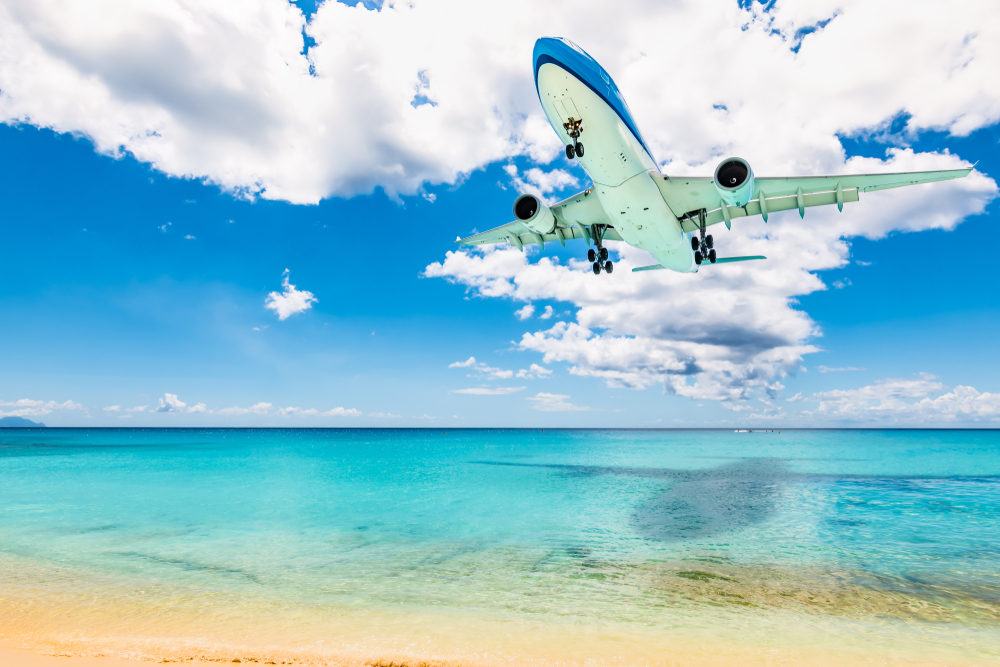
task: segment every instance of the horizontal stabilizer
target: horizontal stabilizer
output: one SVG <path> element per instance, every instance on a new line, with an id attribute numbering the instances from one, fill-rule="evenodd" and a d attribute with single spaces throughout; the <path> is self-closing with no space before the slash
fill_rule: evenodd
<path id="1" fill-rule="evenodd" d="M 741 257 L 717 258 L 716 263 L 720 264 L 725 263 L 745 261 L 756 260 L 761 260 L 768 259 L 764 256 L 743 256 Z M 703 262 L 700 266 L 705 266 L 709 264 L 709 262 Z"/>
<path id="2" fill-rule="evenodd" d="M 764 256 L 743 256 L 741 257 L 717 258 L 716 262 L 717 264 L 745 261 L 768 259 Z M 659 264 L 655 264 L 655 265 L 633 268 L 631 272 L 647 271 L 664 269 L 667 268 Z M 705 261 L 699 266 L 703 267 L 712 265 L 709 261 Z"/>

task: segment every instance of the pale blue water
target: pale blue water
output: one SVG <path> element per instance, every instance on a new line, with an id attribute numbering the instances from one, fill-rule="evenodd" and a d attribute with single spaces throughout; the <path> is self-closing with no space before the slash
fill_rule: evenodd
<path id="1" fill-rule="evenodd" d="M 185 623 L 202 625 L 211 599 L 247 605 L 243 613 L 291 637 L 314 621 L 324 628 L 336 617 L 476 618 L 489 632 L 490 623 L 605 623 L 655 634 L 657 625 L 705 631 L 730 623 L 750 634 L 772 614 L 801 613 L 814 617 L 889 624 L 899 632 L 1000 632 L 1000 431 L 786 431 L 770 434 L 698 431 L 63 429 L 0 431 L 0 593 L 20 612 L 0 619 L 6 636 L 18 636 L 31 602 L 64 633 L 78 624 L 98 634 L 122 604 L 162 635 L 148 609 L 159 608 L 172 636 L 185 635 Z M 993 646 L 971 639 L 973 655 L 999 655 Z M 147 606 L 124 591 L 156 591 Z M 35 637 L 44 637 L 48 621 L 25 625 Z"/>

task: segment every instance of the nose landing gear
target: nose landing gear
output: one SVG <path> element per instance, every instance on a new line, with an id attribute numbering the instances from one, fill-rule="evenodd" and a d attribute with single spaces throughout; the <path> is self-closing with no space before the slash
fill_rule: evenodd
<path id="1" fill-rule="evenodd" d="M 568 121 L 563 124 L 567 134 L 572 138 L 573 143 L 566 146 L 566 155 L 567 159 L 571 160 L 575 157 L 581 159 L 584 155 L 584 147 L 582 143 L 578 141 L 584 127 L 583 121 L 570 117 Z"/>

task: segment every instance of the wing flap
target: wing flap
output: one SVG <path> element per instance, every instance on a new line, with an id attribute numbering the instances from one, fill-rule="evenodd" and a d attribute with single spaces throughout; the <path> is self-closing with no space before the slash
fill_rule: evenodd
<path id="1" fill-rule="evenodd" d="M 785 196 L 765 196 L 765 205 L 769 214 L 798 208 L 798 198 L 796 194 Z M 837 195 L 835 191 L 803 194 L 803 208 L 837 204 Z M 759 200 L 752 200 L 744 207 L 728 207 L 727 211 L 731 219 L 758 215 L 762 213 Z M 709 226 L 726 221 L 720 206 L 716 203 L 717 209 L 706 213 L 706 225 Z M 842 203 L 853 203 L 859 201 L 858 189 L 842 190 Z M 685 219 L 682 223 L 683 230 L 687 232 L 698 231 L 697 219 Z"/>

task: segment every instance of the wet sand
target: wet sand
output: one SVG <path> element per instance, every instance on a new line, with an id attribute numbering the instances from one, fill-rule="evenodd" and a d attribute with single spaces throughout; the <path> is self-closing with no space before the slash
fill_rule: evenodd
<path id="1" fill-rule="evenodd" d="M 138 663 L 136 661 L 104 656 L 77 656 L 53 655 L 38 653 L 28 650 L 11 647 L 8 643 L 0 642 L 0 666 L 7 667 L 135 667 Z M 192 665 L 207 665 L 212 663 L 198 662 L 193 661 L 185 663 Z"/>

